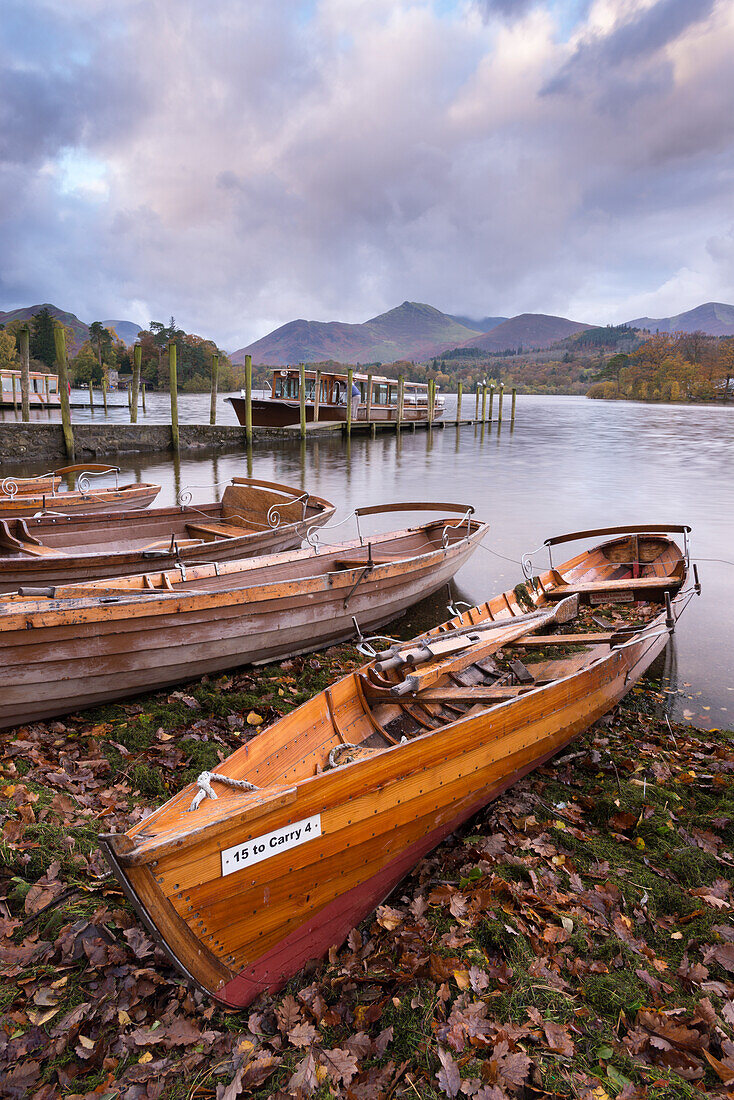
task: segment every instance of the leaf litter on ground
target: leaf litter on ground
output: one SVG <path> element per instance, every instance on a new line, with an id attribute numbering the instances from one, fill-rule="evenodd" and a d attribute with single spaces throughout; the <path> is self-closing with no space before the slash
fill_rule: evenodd
<path id="1" fill-rule="evenodd" d="M 513 787 L 421 862 L 388 899 L 318 966 L 240 1012 L 223 1010 L 183 982 L 137 920 L 96 847 L 98 832 L 125 829 L 276 718 L 357 665 L 352 649 L 339 646 L 323 654 L 198 682 L 185 689 L 9 731 L 0 738 L 1 964 L 0 1095 L 21 1098 L 170 1098 L 331 1097 L 349 1100 L 462 1097 L 484 1100 L 578 1097 L 584 1100 L 665 1100 L 701 1096 L 734 1098 L 734 854 L 734 758 L 730 734 L 678 725 L 659 715 L 659 685 L 649 682 L 567 750 Z"/>

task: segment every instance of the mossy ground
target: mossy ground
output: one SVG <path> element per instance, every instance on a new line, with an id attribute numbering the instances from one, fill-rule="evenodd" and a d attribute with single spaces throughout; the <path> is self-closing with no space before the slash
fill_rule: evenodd
<path id="1" fill-rule="evenodd" d="M 665 1100 L 729 1094 L 702 1050 L 721 1061 L 734 1051 L 732 984 L 721 928 L 729 923 L 734 817 L 731 735 L 667 724 L 650 686 L 637 688 L 615 714 L 489 807 L 420 864 L 386 904 L 399 923 L 374 915 L 318 969 L 293 979 L 286 990 L 240 1013 L 216 1009 L 186 987 L 143 933 L 97 852 L 97 835 L 113 826 L 123 828 L 232 752 L 258 729 L 321 690 L 358 661 L 352 648 L 211 679 L 4 735 L 0 804 L 4 821 L 0 851 L 4 890 L 0 1055 L 7 1069 L 0 1095 L 211 1098 L 239 1073 L 240 1095 L 354 1097 L 451 1095 L 451 1085 L 438 1078 L 440 1050 L 456 1066 L 468 1096 L 584 1097 Z M 687 1024 L 685 1058 L 672 1038 L 643 1031 L 653 1017 Z M 294 1039 L 280 1016 L 290 1006 L 291 1018 L 314 1029 L 310 1046 Z M 461 1036 L 472 1004 L 486 1023 L 474 1037 Z M 524 1066 L 523 1083 L 512 1085 L 511 1058 Z M 673 1051 L 667 1062 L 658 1056 L 666 1043 Z"/>

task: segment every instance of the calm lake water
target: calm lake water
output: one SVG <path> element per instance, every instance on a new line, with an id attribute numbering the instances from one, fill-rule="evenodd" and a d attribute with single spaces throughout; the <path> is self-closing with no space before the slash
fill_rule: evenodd
<path id="1" fill-rule="evenodd" d="M 691 524 L 692 557 L 698 561 L 704 594 L 691 602 L 667 651 L 664 674 L 677 695 L 669 695 L 674 716 L 704 726 L 734 728 L 734 408 L 663 406 L 594 401 L 579 397 L 519 396 L 516 426 L 457 427 L 353 439 L 350 444 L 341 438 L 255 442 L 249 464 L 246 454 L 187 455 L 175 462 L 170 455 L 107 456 L 134 477 L 162 484 L 159 504 L 172 504 L 181 488 L 192 488 L 194 503 L 219 497 L 231 476 L 247 473 L 309 489 L 338 505 L 337 521 L 345 520 L 356 506 L 390 501 L 427 500 L 469 502 L 492 526 L 483 546 L 456 577 L 455 596 L 476 603 L 522 580 L 519 560 L 523 552 L 534 550 L 549 536 L 575 530 L 645 521 Z M 181 422 L 208 422 L 209 395 L 179 395 Z M 409 617 L 416 628 L 445 617 L 445 597 Z M 167 421 L 168 403 L 164 394 L 147 396 L 147 422 Z M 354 518 L 323 536 L 335 542 L 355 536 Z M 4 455 L 3 473 L 39 473 L 43 466 L 21 465 Z M 219 398 L 218 423 L 236 423 L 230 404 Z M 367 529 L 385 530 L 402 519 L 394 516 Z M 112 411 L 109 419 L 128 421 L 127 406 Z M 73 409 L 73 420 L 89 420 L 90 410 Z M 537 569 L 547 565 L 547 551 L 535 555 Z M 465 398 L 464 413 L 473 414 L 474 398 Z M 405 517 L 405 525 L 421 520 L 416 513 Z M 455 398 L 448 395 L 447 413 L 455 409 Z M 557 560 L 576 552 L 575 544 Z"/>

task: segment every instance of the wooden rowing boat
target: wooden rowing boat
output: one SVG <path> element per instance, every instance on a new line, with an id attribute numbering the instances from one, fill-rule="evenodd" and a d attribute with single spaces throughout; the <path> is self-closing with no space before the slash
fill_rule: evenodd
<path id="1" fill-rule="evenodd" d="M 216 999 L 230 1006 L 245 1006 L 262 991 L 277 989 L 310 960 L 319 958 L 386 897 L 417 860 L 504 789 L 558 751 L 623 697 L 665 647 L 688 597 L 684 591 L 688 560 L 665 532 L 686 530 L 679 528 L 613 528 L 615 537 L 544 573 L 528 585 L 525 605 L 512 590 L 449 621 L 412 643 L 399 643 L 270 727 L 126 833 L 103 837 L 104 851 L 145 925 L 159 940 L 182 972 Z M 600 628 L 592 601 L 598 600 L 611 622 Z M 624 607 L 631 608 L 632 620 L 623 620 Z"/>
<path id="2" fill-rule="evenodd" d="M 391 621 L 411 605 L 447 584 L 487 531 L 487 525 L 471 518 L 472 509 L 457 505 L 410 503 L 360 509 L 359 517 L 398 510 L 460 512 L 462 516 L 435 519 L 414 528 L 367 537 L 338 545 L 211 564 L 178 565 L 175 569 L 84 584 L 21 590 L 21 594 L 0 596 L 0 666 L 3 670 L 0 728 L 55 715 L 225 669 L 307 651 L 354 636 L 354 619 L 367 628 Z"/>
<path id="3" fill-rule="evenodd" d="M 250 478 L 234 478 L 224 491 L 221 503 L 152 509 L 119 513 L 62 516 L 46 515 L 0 521 L 0 592 L 11 592 L 26 585 L 59 585 L 140 573 L 150 568 L 173 569 L 181 561 L 187 567 L 195 563 L 232 560 L 252 555 L 270 553 L 300 546 L 307 530 L 327 523 L 334 516 L 334 506 L 322 498 L 287 486 Z"/>
<path id="4" fill-rule="evenodd" d="M 36 478 L 23 478 L 5 477 L 0 483 L 0 519 L 30 516 L 40 512 L 51 512 L 59 514 L 71 514 L 117 511 L 145 508 L 152 503 L 160 491 L 160 486 L 150 483 L 131 483 L 124 485 L 118 484 L 119 467 L 102 464 L 79 464 L 62 468 Z M 89 477 L 103 474 L 115 474 L 115 487 L 92 487 Z M 60 475 L 76 478 L 76 488 L 68 490 L 58 490 Z"/>

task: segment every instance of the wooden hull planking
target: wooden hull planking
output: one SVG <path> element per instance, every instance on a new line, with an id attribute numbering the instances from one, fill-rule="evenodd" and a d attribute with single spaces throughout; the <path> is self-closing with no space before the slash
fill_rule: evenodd
<path id="1" fill-rule="evenodd" d="M 376 706 L 369 710 L 358 673 L 347 676 L 243 746 L 216 770 L 261 787 L 251 794 L 217 786 L 217 801 L 204 800 L 193 814 L 187 813 L 194 789 L 186 789 L 126 835 L 105 838 L 106 853 L 147 927 L 156 935 L 183 973 L 224 1004 L 242 1008 L 265 990 L 275 991 L 310 960 L 318 959 L 387 896 L 418 859 L 493 798 L 578 736 L 628 692 L 668 643 L 670 626 L 663 611 L 647 622 L 639 637 L 611 647 L 608 638 L 565 662 L 570 671 L 515 698 L 461 717 L 377 752 L 366 758 L 322 772 L 316 767 L 330 750 L 344 742 L 359 744 L 374 736 Z M 321 836 L 222 876 L 222 853 L 319 817 Z M 589 562 L 601 582 L 613 581 L 623 567 L 591 551 L 539 577 L 537 606 L 548 606 L 555 586 L 587 576 Z M 515 617 L 524 612 L 511 591 L 430 632 L 437 639 L 442 630 Z M 672 613 L 679 614 L 686 596 L 680 590 L 685 578 L 676 544 L 670 543 L 645 570 L 662 581 L 673 575 Z"/>
<path id="2" fill-rule="evenodd" d="M 54 512 L 64 514 L 118 511 L 130 509 L 147 508 L 155 499 L 160 491 L 160 486 L 152 484 L 138 483 L 116 489 L 97 489 L 86 492 L 79 491 L 36 493 L 25 495 L 19 493 L 12 497 L 0 495 L 0 519 L 31 516 L 39 512 Z"/>
<path id="3" fill-rule="evenodd" d="M 354 542 L 318 551 L 309 550 L 223 564 L 218 577 L 211 566 L 193 566 L 185 583 L 177 571 L 175 591 L 140 589 L 127 597 L 123 588 L 101 589 L 101 596 L 66 598 L 29 599 L 12 596 L 0 603 L 0 650 L 5 674 L 0 729 L 61 714 L 218 671 L 313 650 L 354 636 L 353 616 L 364 630 L 374 628 L 399 616 L 408 607 L 446 585 L 486 533 L 486 525 L 474 522 L 468 537 L 458 537 L 444 550 L 424 537 L 424 530 L 442 529 L 435 522 L 409 532 L 376 536 L 370 543 L 376 548 L 396 547 L 396 560 L 377 565 L 368 574 L 361 563 L 352 568 L 329 568 L 343 554 L 356 553 L 365 558 L 367 550 Z M 121 585 L 141 578 L 122 578 Z M 220 590 L 206 591 L 207 584 Z"/>
<path id="4" fill-rule="evenodd" d="M 300 403 L 276 399 L 259 399 L 253 398 L 251 404 L 253 425 L 264 427 L 281 427 L 298 425 L 300 421 Z M 346 423 L 346 406 L 321 404 L 319 410 L 319 422 Z M 397 406 L 380 406 L 372 405 L 370 413 L 370 421 L 396 422 L 397 417 Z M 426 405 L 415 406 L 405 404 L 403 412 L 403 421 L 428 422 L 428 413 Z M 226 399 L 231 403 L 240 424 L 244 426 L 246 422 L 246 402 L 244 398 L 230 397 Z M 364 422 L 367 418 L 366 405 L 359 405 L 355 422 Z M 314 405 L 307 402 L 305 406 L 306 421 L 310 423 L 314 421 Z M 436 405 L 433 420 L 441 419 L 444 411 L 443 406 Z"/>
<path id="5" fill-rule="evenodd" d="M 195 563 L 234 561 L 246 556 L 278 553 L 301 545 L 307 530 L 328 523 L 335 511 L 333 504 L 319 497 L 309 496 L 305 509 L 299 492 L 291 487 L 240 478 L 234 494 L 244 487 L 251 497 L 246 510 L 232 518 L 233 509 L 224 503 L 142 510 L 129 512 L 30 517 L 0 525 L 0 593 L 16 591 L 21 586 L 73 584 L 140 573 L 154 566 L 162 571 L 176 568 L 180 561 L 187 567 Z M 277 526 L 269 526 L 268 517 L 271 509 L 280 509 Z M 298 499 L 298 505 L 289 504 L 283 493 Z M 175 549 L 171 550 L 172 537 L 176 539 Z M 232 488 L 226 487 L 225 499 Z"/>

